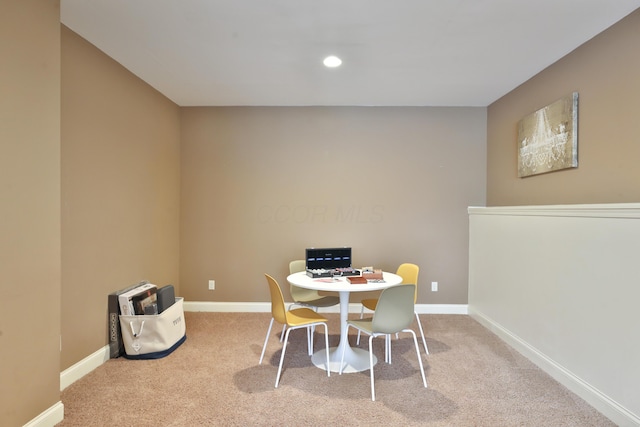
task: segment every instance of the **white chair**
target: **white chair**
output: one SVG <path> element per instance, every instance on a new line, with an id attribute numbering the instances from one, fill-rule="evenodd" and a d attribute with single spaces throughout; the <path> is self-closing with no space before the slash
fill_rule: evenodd
<path id="1" fill-rule="evenodd" d="M 278 387 L 290 331 L 296 329 L 307 328 L 307 333 L 309 349 L 309 354 L 313 353 L 313 341 L 309 339 L 310 335 L 309 328 L 324 324 L 325 330 L 325 340 L 327 367 L 328 376 L 330 376 L 328 336 L 327 320 L 309 308 L 300 308 L 292 310 L 286 310 L 284 300 L 280 286 L 274 278 L 267 274 L 265 274 L 270 289 L 272 318 L 270 322 L 260 358 L 259 364 L 261 364 L 264 356 L 268 340 L 273 324 L 274 320 L 283 324 L 286 329 L 279 366 L 275 383 L 275 388 Z"/>
<path id="2" fill-rule="evenodd" d="M 414 304 L 417 300 L 417 287 L 419 268 L 416 264 L 408 263 L 402 263 L 395 273 L 403 278 L 402 284 L 416 284 L 416 289 L 414 297 Z M 361 300 L 362 307 L 361 308 L 360 318 L 363 318 L 365 308 L 375 311 L 378 300 L 377 298 L 371 298 Z M 415 312 L 416 321 L 417 321 L 423 344 L 427 356 L 429 353 L 425 337 L 418 313 Z M 360 333 L 358 333 L 357 344 L 360 344 Z"/>
<path id="3" fill-rule="evenodd" d="M 380 295 L 372 319 L 347 320 L 347 332 L 349 327 L 355 327 L 358 331 L 370 334 L 369 343 L 371 390 L 372 401 L 375 401 L 374 369 L 373 358 L 373 338 L 381 336 L 385 338 L 385 343 L 389 342 L 390 335 L 405 331 L 412 334 L 424 386 L 426 388 L 427 384 L 416 334 L 413 330 L 408 328 L 413 323 L 414 305 L 415 284 L 402 284 L 384 289 Z M 343 349 L 339 373 L 341 374 L 344 366 L 344 349 Z M 385 357 L 391 350 L 389 346 L 385 344 Z"/>

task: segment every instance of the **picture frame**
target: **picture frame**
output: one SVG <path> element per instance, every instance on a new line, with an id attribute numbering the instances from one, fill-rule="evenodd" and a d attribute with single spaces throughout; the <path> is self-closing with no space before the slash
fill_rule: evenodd
<path id="1" fill-rule="evenodd" d="M 518 176 L 521 178 L 566 169 L 578 167 L 578 92 L 572 93 L 526 116 L 518 122 L 518 134 L 517 139 L 518 149 Z"/>

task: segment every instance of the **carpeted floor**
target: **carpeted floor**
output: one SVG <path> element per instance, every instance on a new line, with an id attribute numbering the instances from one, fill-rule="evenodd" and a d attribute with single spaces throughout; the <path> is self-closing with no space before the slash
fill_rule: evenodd
<path id="1" fill-rule="evenodd" d="M 292 331 L 279 387 L 275 390 L 274 383 L 281 352 L 280 327 L 274 327 L 262 366 L 258 362 L 270 317 L 269 313 L 186 313 L 187 341 L 168 357 L 157 360 L 112 359 L 61 392 L 66 416 L 60 427 L 83 426 L 325 426 L 329 425 L 354 426 L 613 426 L 615 425 L 468 316 L 460 315 L 421 315 L 431 355 L 422 354 L 429 388 L 423 388 L 412 338 L 407 333 L 392 341 L 392 364 L 384 364 L 384 343 L 382 339 L 374 339 L 374 352 L 381 361 L 375 366 L 376 402 L 371 401 L 369 371 L 327 377 L 326 372 L 314 366 L 306 352 L 306 338 L 304 330 Z M 339 318 L 337 314 L 326 314 L 329 319 L 330 345 L 337 345 L 339 338 Z M 315 350 L 324 348 L 324 338 L 321 327 L 315 338 Z M 366 349 L 368 339 L 363 339 L 360 346 Z"/>

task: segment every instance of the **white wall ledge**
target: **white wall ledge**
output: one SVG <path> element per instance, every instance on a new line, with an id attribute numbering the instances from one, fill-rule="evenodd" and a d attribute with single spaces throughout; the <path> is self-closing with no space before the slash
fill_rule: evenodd
<path id="1" fill-rule="evenodd" d="M 471 215 L 494 215 L 517 216 L 535 216 L 558 217 L 577 217 L 635 219 L 640 219 L 640 203 L 614 203 L 610 204 L 587 204 L 565 205 L 498 206 L 494 207 L 468 207 L 468 213 Z"/>

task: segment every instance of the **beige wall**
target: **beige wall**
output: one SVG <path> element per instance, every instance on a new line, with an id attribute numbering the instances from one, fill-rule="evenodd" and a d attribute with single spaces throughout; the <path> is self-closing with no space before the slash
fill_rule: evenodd
<path id="1" fill-rule="evenodd" d="M 270 301 L 263 273 L 273 274 L 284 286 L 289 260 L 304 257 L 305 247 L 352 246 L 354 266 L 371 265 L 393 271 L 403 262 L 414 262 L 421 266 L 418 303 L 466 304 L 467 300 L 468 234 L 467 206 L 485 204 L 485 160 L 486 110 L 482 108 L 368 108 L 332 107 L 252 108 L 182 108 L 181 271 L 180 281 L 182 294 L 188 301 Z M 432 280 L 440 283 L 440 292 L 432 293 L 429 284 Z M 216 291 L 207 290 L 207 279 L 216 279 Z"/>
<path id="2" fill-rule="evenodd" d="M 172 282 L 178 289 L 179 235 L 179 108 L 173 103 L 66 27 L 62 27 L 62 350 L 61 369 L 65 369 L 108 343 L 107 328 L 107 294 L 145 279 L 162 286 Z"/>
<path id="3" fill-rule="evenodd" d="M 39 413 L 59 402 L 59 353 L 61 280 L 60 275 L 60 63 L 59 2 L 50 0 L 8 0 L 0 2 L 0 126 L 0 268 L 2 275 L 0 290 L 0 424 L 7 426 L 22 425 Z"/>
<path id="4" fill-rule="evenodd" d="M 487 202 L 488 206 L 628 202 L 640 202 L 640 168 L 636 165 L 640 155 L 638 140 L 640 133 L 640 56 L 637 49 L 640 44 L 640 11 L 636 11 L 488 107 Z M 517 178 L 517 123 L 524 116 L 574 91 L 579 92 L 578 168 L 524 178 Z"/>

